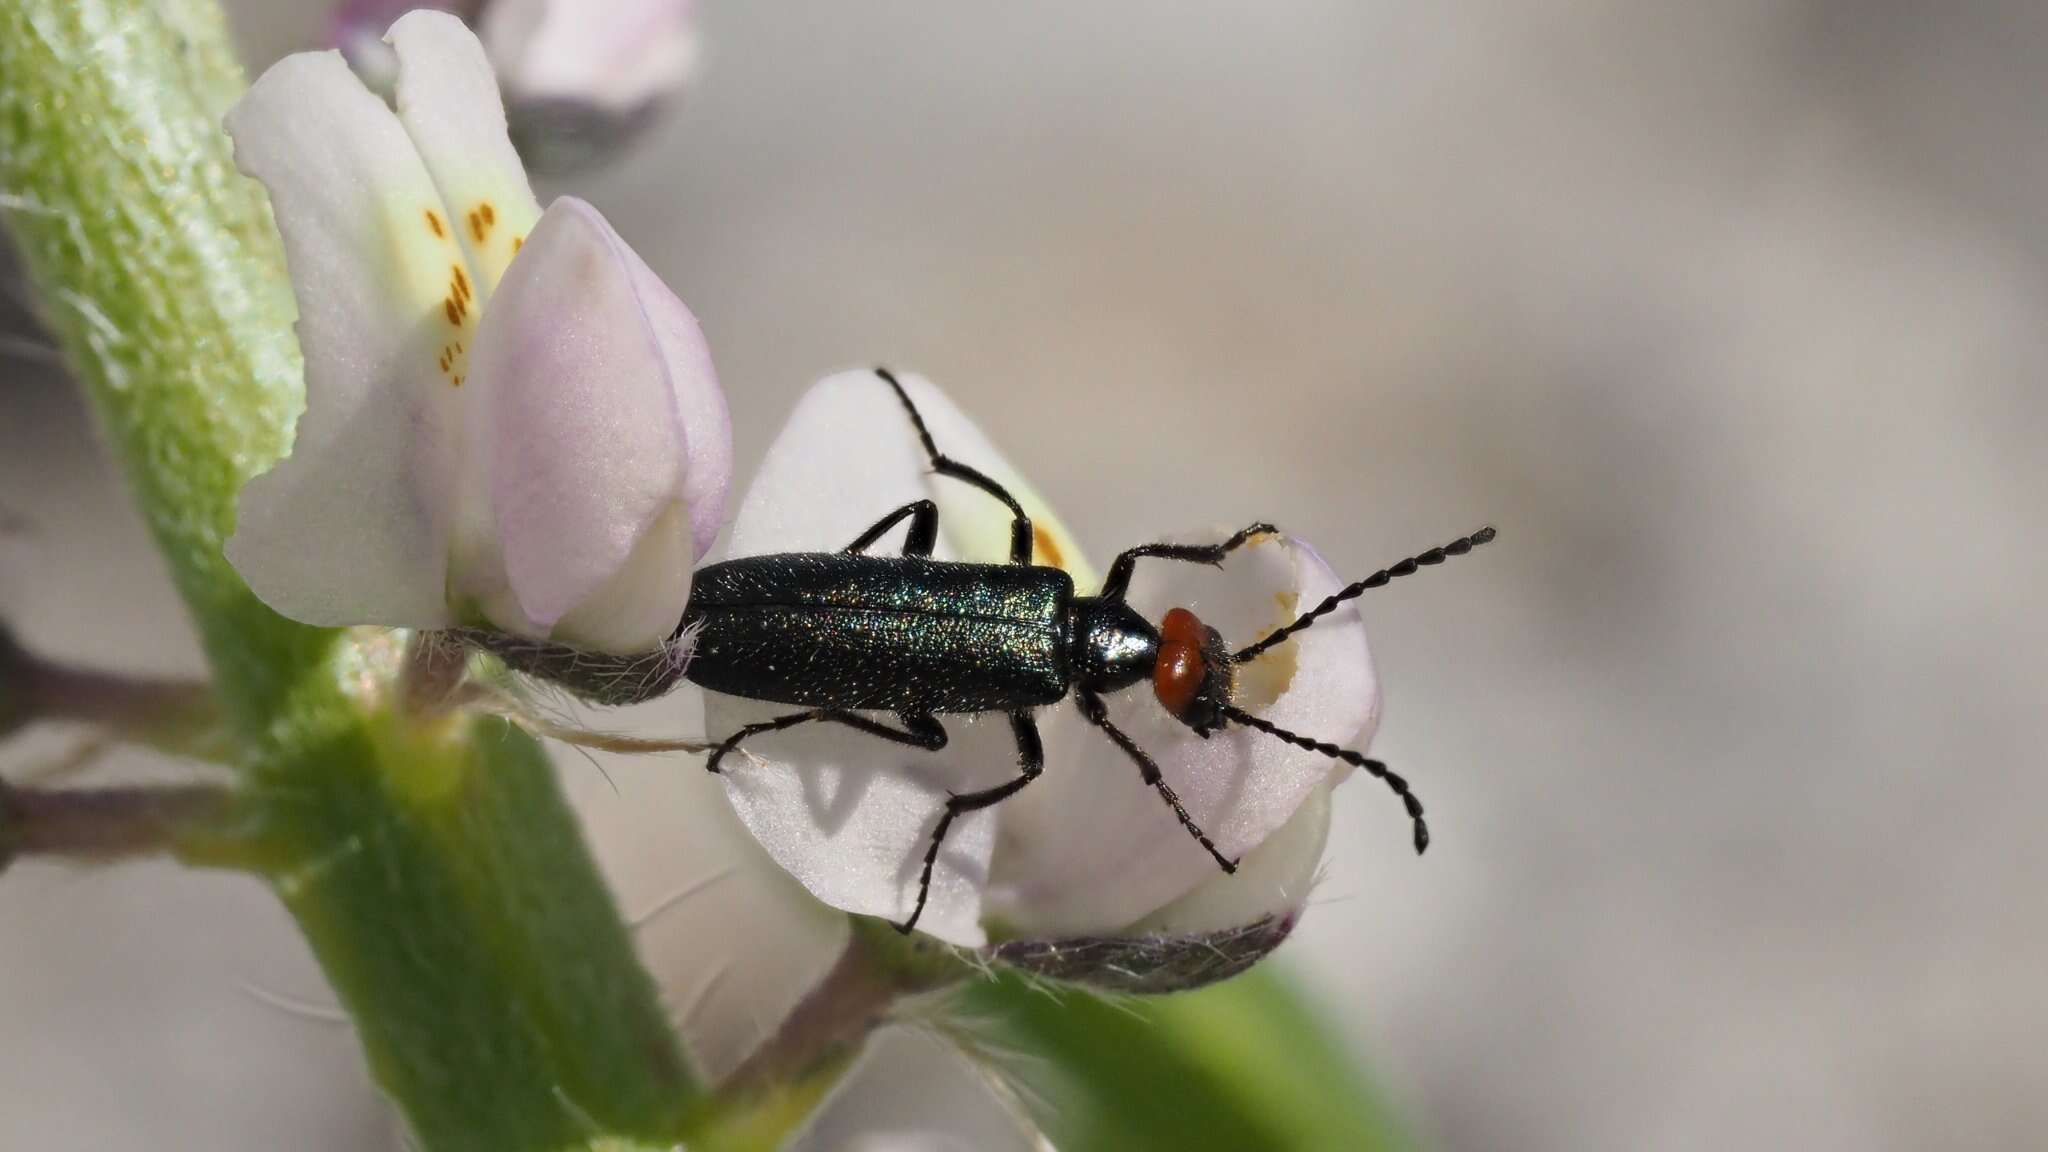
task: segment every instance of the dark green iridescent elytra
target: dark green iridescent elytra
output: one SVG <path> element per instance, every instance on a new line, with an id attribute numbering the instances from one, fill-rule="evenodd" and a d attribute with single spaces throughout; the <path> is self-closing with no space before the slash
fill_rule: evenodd
<path id="1" fill-rule="evenodd" d="M 1072 577 L 1058 568 L 1010 564 L 988 565 L 838 553 L 792 553 L 740 558 L 697 570 L 682 627 L 696 632 L 685 677 L 706 689 L 741 697 L 815 707 L 943 714 L 1028 708 L 1056 704 L 1069 693 L 1074 671 L 1069 660 L 1077 618 Z"/>

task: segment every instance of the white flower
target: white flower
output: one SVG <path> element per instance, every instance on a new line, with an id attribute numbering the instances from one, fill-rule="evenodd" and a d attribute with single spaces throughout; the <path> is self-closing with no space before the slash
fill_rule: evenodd
<path id="1" fill-rule="evenodd" d="M 286 247 L 306 368 L 307 404 L 291 456 L 246 486 L 228 556 L 259 597 L 282 614 L 316 625 L 379 624 L 425 628 L 481 623 L 518 635 L 622 654 L 658 648 L 682 616 L 692 565 L 719 530 L 730 467 L 730 426 L 707 348 L 694 317 L 587 203 L 564 197 L 542 214 L 508 138 L 499 93 L 477 39 L 453 16 L 422 10 L 399 19 L 387 36 L 398 63 L 395 113 L 331 52 L 293 55 L 269 69 L 226 119 L 240 167 L 266 185 Z"/>
<path id="2" fill-rule="evenodd" d="M 1157 759 L 1166 780 L 1227 858 L 1247 857 L 1235 875 L 1224 875 L 1126 755 L 1068 702 L 1037 714 L 1045 752 L 1044 774 L 1008 801 L 955 820 L 943 846 L 919 929 L 955 944 L 979 946 L 991 935 L 1034 938 L 1218 930 L 1299 908 L 1321 854 L 1328 818 L 1326 790 L 1351 770 L 1339 762 L 1234 724 L 1205 739 L 1170 716 L 1142 686 L 1107 698 L 1111 720 Z M 722 779 L 737 813 L 769 853 L 821 900 L 848 911 L 903 921 L 914 907 L 924 851 L 949 794 L 995 786 L 1019 772 L 1011 726 L 1005 718 L 941 716 L 951 743 L 930 754 L 825 724 L 757 736 L 724 761 Z M 732 555 L 840 549 L 888 511 L 917 499 L 934 498 L 941 510 L 938 558 L 1000 562 L 1008 552 L 1009 514 L 987 494 L 930 473 L 924 454 L 890 388 L 871 372 L 827 378 L 805 397 L 772 447 L 731 528 Z M 1283 727 L 1358 749 L 1372 736 L 1380 699 L 1361 624 L 1350 604 L 1238 670 L 1238 705 Z M 1174 606 L 1188 606 L 1235 644 L 1256 639 L 1344 584 L 1309 547 L 1268 536 L 1236 552 L 1222 568 L 1141 559 L 1129 601 L 1152 621 Z M 932 384 L 904 378 L 941 451 L 1010 487 L 1035 521 L 1038 561 L 1068 568 L 1084 595 L 1098 586 L 1071 537 L 981 433 Z M 713 739 L 792 708 L 708 693 L 705 728 Z"/>

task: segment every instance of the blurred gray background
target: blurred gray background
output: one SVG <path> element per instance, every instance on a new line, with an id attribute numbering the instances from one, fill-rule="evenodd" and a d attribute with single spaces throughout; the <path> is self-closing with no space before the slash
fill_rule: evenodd
<path id="1" fill-rule="evenodd" d="M 2037 3 L 1352 3 L 704 4 L 702 80 L 638 153 L 599 174 L 547 187 L 592 199 L 702 318 L 730 394 L 743 476 L 804 386 L 830 370 L 880 361 L 929 373 L 978 417 L 1099 557 L 1155 535 L 1272 517 L 1357 574 L 1492 521 L 1498 545 L 1364 602 L 1389 700 L 1376 751 L 1408 773 L 1431 808 L 1436 847 L 1415 860 L 1398 807 L 1367 781 L 1340 790 L 1327 875 L 1299 938 L 1284 951 L 1427 1146 L 1465 1149 L 2020 1148 L 2048 1129 L 2044 736 L 2048 306 L 2048 9 Z M 346 1032 L 256 1004 L 244 979 L 324 997 L 282 913 L 255 884 L 152 867 L 95 873 L 18 871 L 0 889 L 0 1034 L 36 1039 L 0 1046 L 0 1133 L 27 1147 L 363 1147 L 387 1140 Z M 70 390 L 31 358 L 0 352 L 0 504 L 35 525 L 3 541 L 0 610 L 44 650 L 146 670 L 196 668 L 196 646 Z M 241 44 L 257 66 L 318 38 L 319 6 L 240 0 Z M 62 745 L 11 744 L 9 772 Z"/>

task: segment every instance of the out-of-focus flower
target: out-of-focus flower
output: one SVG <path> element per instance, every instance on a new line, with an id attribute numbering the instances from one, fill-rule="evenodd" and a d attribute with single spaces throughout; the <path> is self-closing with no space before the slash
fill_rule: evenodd
<path id="1" fill-rule="evenodd" d="M 394 112 L 332 52 L 295 55 L 270 68 L 226 119 L 240 167 L 269 189 L 297 298 L 308 397 L 291 456 L 245 486 L 228 556 L 259 597 L 287 617 L 322 625 L 475 626 L 617 654 L 657 649 L 682 615 L 692 566 L 720 528 L 731 459 L 729 418 L 697 320 L 588 203 L 564 197 L 542 214 L 508 138 L 497 86 L 477 38 L 452 15 L 417 11 L 393 24 L 387 37 L 397 62 Z"/>
<path id="2" fill-rule="evenodd" d="M 407 8 L 431 7 L 457 14 L 478 31 L 505 94 L 513 140 L 528 163 L 542 170 L 567 170 L 607 157 L 650 124 L 662 100 L 681 90 L 694 73 L 699 51 L 694 0 L 445 0 L 436 4 L 403 0 L 349 0 L 337 8 L 331 39 L 376 85 L 395 69 L 379 36 L 382 29 Z"/>
<path id="3" fill-rule="evenodd" d="M 1044 774 L 1010 800 L 955 820 L 940 852 L 920 930 L 955 944 L 1214 932 L 1260 921 L 1289 923 L 1305 897 L 1328 831 L 1327 789 L 1351 770 L 1323 756 L 1234 725 L 1203 739 L 1140 688 L 1106 697 L 1112 721 L 1155 757 L 1170 785 L 1227 858 L 1246 857 L 1237 874 L 1223 875 L 1125 754 L 1069 702 L 1038 713 L 1045 754 Z M 1011 726 L 1001 718 L 940 717 L 951 737 L 944 751 L 926 753 L 821 724 L 760 736 L 725 760 L 722 779 L 735 810 L 769 853 L 821 900 L 848 911 L 903 921 L 915 904 L 924 852 L 949 795 L 995 786 L 1019 771 Z M 772 447 L 731 528 L 734 555 L 837 549 L 891 509 L 927 497 L 941 504 L 939 558 L 1000 562 L 1007 552 L 1008 513 L 986 494 L 930 474 L 923 451 L 885 382 L 863 371 L 827 378 L 805 397 Z M 1379 700 L 1362 624 L 1348 605 L 1238 670 L 1238 706 L 1284 727 L 1357 748 L 1372 736 Z M 1344 584 L 1306 544 L 1271 536 L 1235 553 L 1221 571 L 1170 562 L 1140 563 L 1129 601 L 1151 620 L 1173 606 L 1195 606 L 1203 620 L 1236 642 L 1254 640 Z M 973 424 L 928 381 L 904 379 L 942 451 L 989 474 L 1018 495 L 1038 529 L 1037 560 L 1077 571 L 1082 593 L 1095 588 L 1072 538 Z M 712 739 L 791 709 L 710 693 L 705 726 Z"/>

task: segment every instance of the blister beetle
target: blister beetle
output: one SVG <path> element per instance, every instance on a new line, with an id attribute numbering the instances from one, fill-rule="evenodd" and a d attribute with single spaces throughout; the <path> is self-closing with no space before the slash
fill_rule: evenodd
<path id="1" fill-rule="evenodd" d="M 1235 706 L 1235 670 L 1369 589 L 1470 550 L 1495 536 L 1490 527 L 1398 563 L 1336 592 L 1286 625 L 1235 651 L 1187 608 L 1173 608 L 1155 627 L 1125 601 L 1136 563 L 1145 558 L 1216 565 L 1240 547 L 1277 529 L 1258 522 L 1212 545 L 1154 543 L 1119 553 L 1096 595 L 1079 595 L 1067 571 L 1031 564 L 1034 529 L 1020 501 L 989 475 L 941 453 L 914 402 L 893 373 L 877 368 L 908 414 L 933 472 L 979 489 L 1004 505 L 1013 516 L 1009 564 L 962 563 L 931 559 L 938 532 L 938 505 L 926 498 L 897 507 L 837 553 L 780 553 L 727 560 L 697 570 L 676 638 L 688 637 L 689 656 L 681 675 L 706 690 L 803 709 L 741 727 L 711 747 L 706 767 L 718 773 L 727 755 L 749 738 L 810 723 L 834 723 L 898 744 L 936 752 L 949 742 L 939 716 L 1001 712 L 1011 720 L 1020 773 L 998 786 L 949 796 L 925 851 L 915 907 L 898 929 L 911 932 L 925 908 L 939 849 L 957 817 L 999 804 L 1029 785 L 1042 772 L 1043 752 L 1033 711 L 1074 696 L 1082 716 L 1122 750 L 1186 829 L 1226 873 L 1237 868 L 1192 818 L 1152 757 L 1110 719 L 1102 696 L 1148 682 L 1165 711 L 1203 736 L 1235 723 L 1361 768 L 1384 781 L 1407 807 L 1418 853 L 1429 844 L 1422 806 L 1405 780 L 1377 760 L 1279 727 Z M 869 555 L 868 548 L 906 519 L 909 524 L 900 556 Z M 867 712 L 895 713 L 900 727 L 873 718 Z"/>

